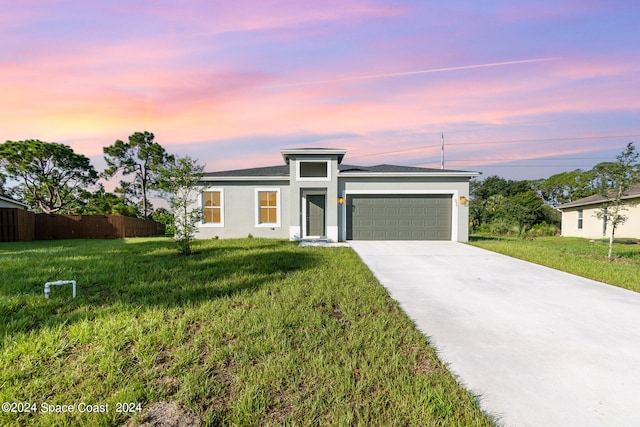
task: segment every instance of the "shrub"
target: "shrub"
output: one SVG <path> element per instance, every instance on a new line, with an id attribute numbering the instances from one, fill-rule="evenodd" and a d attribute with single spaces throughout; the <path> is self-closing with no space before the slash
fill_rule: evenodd
<path id="1" fill-rule="evenodd" d="M 528 236 L 538 237 L 547 236 L 555 236 L 560 234 L 560 228 L 553 224 L 547 224 L 546 222 L 542 222 L 542 223 L 534 225 L 527 233 Z"/>

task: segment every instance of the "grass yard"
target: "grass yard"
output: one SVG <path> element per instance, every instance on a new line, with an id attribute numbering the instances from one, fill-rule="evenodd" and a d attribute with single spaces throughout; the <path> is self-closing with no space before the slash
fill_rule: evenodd
<path id="1" fill-rule="evenodd" d="M 482 248 L 564 271 L 638 292 L 640 292 L 640 244 L 635 241 L 622 240 L 614 244 L 613 253 L 615 258 L 611 263 L 607 259 L 608 248 L 609 242 L 603 240 L 591 241 L 586 239 L 567 237 L 538 237 L 533 240 L 523 240 L 518 238 L 482 236 L 478 235 L 470 238 L 470 244 Z"/>
<path id="2" fill-rule="evenodd" d="M 150 411 L 165 417 L 187 417 L 204 425 L 490 426 L 493 422 L 479 410 L 474 398 L 462 388 L 436 356 L 434 350 L 350 248 L 301 248 L 289 241 L 256 239 L 196 241 L 192 257 L 177 256 L 173 243 L 165 238 L 53 241 L 0 244 L 0 339 L 0 402 L 14 402 L 0 413 L 0 424 L 25 426 L 110 425 L 136 426 Z M 65 279 L 78 280 L 78 297 L 71 299 L 71 286 L 53 287 L 50 300 L 43 297 L 44 282 Z"/>

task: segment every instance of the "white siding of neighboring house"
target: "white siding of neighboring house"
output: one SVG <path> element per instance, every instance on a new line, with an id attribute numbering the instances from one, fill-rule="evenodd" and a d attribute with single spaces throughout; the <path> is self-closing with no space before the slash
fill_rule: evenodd
<path id="1" fill-rule="evenodd" d="M 590 206 L 573 207 L 563 209 L 562 216 L 562 236 L 573 237 L 579 237 L 591 239 L 598 239 L 610 236 L 610 226 L 608 225 L 605 233 L 603 236 L 603 220 L 596 217 L 599 205 L 592 205 Z M 635 206 L 631 203 L 626 211 L 621 212 L 628 218 L 624 225 L 618 227 L 616 231 L 615 237 L 626 238 L 640 238 L 640 203 L 640 198 L 635 199 L 631 199 L 630 202 L 636 202 Z M 581 209 L 583 213 L 582 229 L 578 228 L 579 209 Z"/>
<path id="2" fill-rule="evenodd" d="M 27 208 L 23 205 L 19 203 L 15 203 L 9 200 L 3 199 L 5 198 L 0 198 L 0 208 L 10 208 L 25 209 Z"/>

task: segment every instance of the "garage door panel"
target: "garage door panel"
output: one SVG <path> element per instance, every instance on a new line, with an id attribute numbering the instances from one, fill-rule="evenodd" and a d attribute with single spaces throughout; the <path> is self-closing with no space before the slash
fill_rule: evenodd
<path id="1" fill-rule="evenodd" d="M 397 211 L 399 211 L 396 213 L 400 216 L 406 216 L 411 215 L 414 209 L 415 208 L 410 207 L 406 206 L 408 207 L 399 207 Z"/>
<path id="2" fill-rule="evenodd" d="M 398 233 L 397 237 L 401 240 L 410 240 L 412 235 L 411 231 L 406 229 L 404 230 L 400 230 Z"/>
<path id="3" fill-rule="evenodd" d="M 397 217 L 399 214 L 399 208 L 397 207 L 385 207 L 384 210 L 384 215 L 388 217 L 390 216 L 395 217 Z"/>
<path id="4" fill-rule="evenodd" d="M 347 197 L 347 239 L 364 240 L 451 240 L 451 222 L 452 200 L 451 195 L 355 195 Z"/>
<path id="5" fill-rule="evenodd" d="M 424 207 L 412 207 L 409 211 L 407 215 L 412 216 L 424 216 L 428 215 L 428 209 Z"/>
<path id="6" fill-rule="evenodd" d="M 413 218 L 409 220 L 410 222 L 410 227 L 414 228 L 415 229 L 422 229 L 427 227 L 428 226 L 427 221 L 425 218 Z"/>
<path id="7" fill-rule="evenodd" d="M 390 228 L 398 228 L 399 226 L 399 222 L 398 218 L 386 218 L 385 221 L 385 227 Z"/>

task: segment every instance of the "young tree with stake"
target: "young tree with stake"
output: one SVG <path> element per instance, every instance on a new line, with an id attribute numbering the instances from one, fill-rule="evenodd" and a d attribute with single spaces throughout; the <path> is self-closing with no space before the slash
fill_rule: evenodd
<path id="1" fill-rule="evenodd" d="M 618 156 L 616 162 L 605 163 L 598 165 L 594 168 L 599 185 L 599 193 L 605 200 L 596 213 L 596 217 L 603 220 L 610 230 L 608 260 L 612 261 L 613 245 L 616 229 L 627 221 L 627 217 L 623 212 L 627 210 L 626 201 L 622 199 L 628 189 L 640 181 L 640 164 L 638 164 L 639 155 L 633 143 L 629 143 L 624 151 Z"/>
<path id="2" fill-rule="evenodd" d="M 195 236 L 196 224 L 201 220 L 202 214 L 200 208 L 193 208 L 200 193 L 198 183 L 204 174 L 204 166 L 198 165 L 196 160 L 188 156 L 175 158 L 161 170 L 160 179 L 160 187 L 168 196 L 170 204 L 174 214 L 174 225 L 175 231 L 174 238 L 177 242 L 179 251 L 185 255 L 191 254 L 191 242 Z"/>

